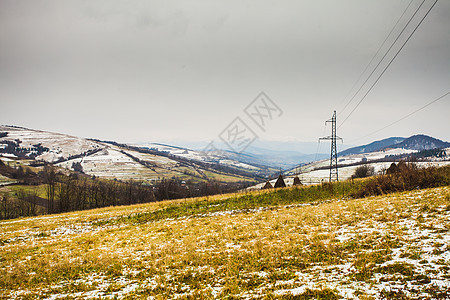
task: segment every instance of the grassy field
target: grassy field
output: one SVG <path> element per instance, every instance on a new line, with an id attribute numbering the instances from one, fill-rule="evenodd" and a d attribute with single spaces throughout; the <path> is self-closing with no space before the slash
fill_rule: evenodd
<path id="1" fill-rule="evenodd" d="M 228 174 L 221 174 L 216 172 L 208 171 L 204 171 L 204 174 L 210 179 L 222 182 L 240 182 L 245 181 L 254 182 L 255 180 L 251 178 L 238 175 L 234 175 L 232 176 Z"/>
<path id="2" fill-rule="evenodd" d="M 11 185 L 6 187 L 2 189 L 2 192 L 9 192 L 11 197 L 16 197 L 18 193 L 22 191 L 26 193 L 32 194 L 36 193 L 36 196 L 44 198 L 47 198 L 46 191 L 46 185 L 42 184 L 44 185 L 33 186 L 25 185 Z"/>
<path id="3" fill-rule="evenodd" d="M 9 184 L 14 183 L 17 181 L 13 179 L 11 179 L 0 174 L 0 186 L 4 184 Z"/>
<path id="4" fill-rule="evenodd" d="M 450 299 L 450 186 L 356 199 L 351 199 L 345 196 L 363 184 L 358 181 L 353 184 L 341 183 L 332 188 L 328 185 L 304 188 L 293 188 L 162 202 L 132 206 L 114 207 L 56 215 L 51 215 L 0 222 L 0 297 L 7 299 L 61 298 L 192 299 L 402 299 Z"/>

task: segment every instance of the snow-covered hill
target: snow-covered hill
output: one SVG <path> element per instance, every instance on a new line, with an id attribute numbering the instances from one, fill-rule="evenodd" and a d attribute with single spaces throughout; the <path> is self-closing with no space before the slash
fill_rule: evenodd
<path id="1" fill-rule="evenodd" d="M 439 148 L 445 148 L 450 147 L 450 143 L 428 136 L 424 135 L 415 135 L 408 138 L 397 144 L 390 146 L 390 148 L 400 148 L 412 150 L 427 150 Z"/>
<path id="2" fill-rule="evenodd" d="M 98 143 L 82 138 L 72 136 L 63 134 L 11 126 L 0 125 L 0 131 L 4 136 L 0 138 L 0 149 L 5 149 L 9 145 L 15 145 L 16 150 L 26 157 L 49 162 L 55 162 L 62 159 L 66 159 L 72 156 L 95 151 L 104 147 Z"/>
<path id="3" fill-rule="evenodd" d="M 227 166 L 251 170 L 258 170 L 258 167 L 254 165 L 244 162 L 248 160 L 244 155 L 236 155 L 230 152 L 222 151 L 202 151 L 194 150 L 187 148 L 180 147 L 157 143 L 148 143 L 146 144 L 137 144 L 133 145 L 133 146 L 156 151 L 169 154 L 178 157 L 190 160 L 202 162 L 217 163 L 222 165 Z"/>
<path id="4" fill-rule="evenodd" d="M 303 172 L 296 174 L 290 173 L 284 177 L 284 179 L 286 186 L 293 186 L 294 177 L 298 177 L 303 185 L 319 184 L 323 182 L 329 182 L 329 169 L 316 169 Z M 350 179 L 355 172 L 359 165 L 354 165 L 352 166 L 340 167 L 338 171 L 339 171 L 339 180 L 343 180 Z M 383 173 L 393 162 L 378 162 L 376 163 L 369 163 L 368 166 L 373 167 L 375 174 Z M 450 165 L 450 161 L 448 160 L 446 161 L 417 162 L 418 167 L 441 166 Z M 256 190 L 260 189 L 264 186 L 266 182 L 262 182 L 254 186 L 247 188 L 250 190 Z M 274 186 L 277 178 L 272 178 L 269 182 Z"/>
<path id="5" fill-rule="evenodd" d="M 347 149 L 339 153 L 339 156 L 346 156 L 356 154 L 361 154 L 373 152 L 378 152 L 383 150 L 392 149 L 397 149 L 416 150 L 416 151 L 450 147 L 450 143 L 434 138 L 430 136 L 419 134 L 407 138 L 399 137 L 392 137 L 370 143 L 366 145 L 359 146 Z"/>
<path id="6" fill-rule="evenodd" d="M 370 143 L 366 145 L 359 146 L 347 149 L 339 153 L 339 156 L 345 156 L 355 154 L 361 154 L 371 152 L 379 151 L 385 148 L 399 143 L 405 140 L 405 138 L 401 137 L 390 137 L 392 138 L 388 138 Z"/>
<path id="7" fill-rule="evenodd" d="M 374 169 L 375 174 L 383 173 L 390 165 L 394 161 L 407 157 L 410 155 L 415 155 L 419 157 L 417 164 L 420 166 L 441 166 L 450 164 L 450 147 L 442 149 L 439 157 L 433 156 L 422 158 L 420 154 L 423 154 L 423 150 L 429 150 L 432 145 L 437 146 L 442 146 L 448 144 L 439 140 L 425 136 L 417 135 L 404 140 L 395 147 L 389 147 L 376 151 L 364 153 L 360 153 L 362 149 L 367 149 L 367 145 L 353 148 L 358 154 L 347 155 L 338 157 L 339 173 L 339 179 L 343 180 L 351 178 L 357 168 L 362 164 L 367 164 Z M 303 184 L 315 184 L 329 181 L 329 172 L 330 160 L 326 159 L 312 162 L 290 170 L 284 173 L 286 186 L 291 186 L 295 176 L 298 176 Z M 266 182 L 262 182 L 248 189 L 259 189 L 263 187 Z M 273 186 L 277 178 L 275 177 L 269 181 Z M 402 149 L 399 145 L 406 145 Z M 374 145 L 374 142 L 368 145 Z M 379 146 L 384 143 L 378 143 Z"/>
<path id="8" fill-rule="evenodd" d="M 130 145 L 86 139 L 63 134 L 12 126 L 2 125 L 0 129 L 0 155 L 9 159 L 28 159 L 31 163 L 40 161 L 55 164 L 60 167 L 81 171 L 89 175 L 111 179 L 149 181 L 176 177 L 182 179 L 232 181 L 252 180 L 272 171 L 268 168 L 253 165 L 236 160 L 220 153 L 195 151 L 185 148 L 160 144 L 136 145 Z"/>
<path id="9" fill-rule="evenodd" d="M 25 158 L 31 161 L 42 161 L 55 164 L 61 167 L 80 170 L 89 175 L 112 179 L 148 181 L 174 177 L 182 179 L 208 180 L 213 179 L 221 181 L 259 180 L 263 181 L 266 176 L 275 174 L 277 169 L 264 166 L 261 162 L 270 157 L 269 153 L 260 149 L 258 153 L 235 153 L 228 151 L 200 151 L 187 148 L 155 143 L 129 145 L 82 138 L 63 134 L 12 126 L 1 125 L 0 130 L 0 155 L 9 159 Z M 350 178 L 359 163 L 373 163 L 376 171 L 386 168 L 390 161 L 409 155 L 417 153 L 421 150 L 444 146 L 450 144 L 427 136 L 417 135 L 406 139 L 401 138 L 393 138 L 376 142 L 354 149 L 354 154 L 339 157 L 340 173 L 340 179 Z M 292 179 L 292 175 L 301 173 L 302 179 L 305 183 L 316 183 L 328 179 L 329 158 L 307 164 L 286 172 L 288 184 Z M 449 160 L 450 150 L 443 152 L 440 158 L 429 158 L 436 162 Z M 394 142 L 400 139 L 400 143 L 387 147 L 386 143 Z M 378 151 L 365 152 L 382 147 Z"/>

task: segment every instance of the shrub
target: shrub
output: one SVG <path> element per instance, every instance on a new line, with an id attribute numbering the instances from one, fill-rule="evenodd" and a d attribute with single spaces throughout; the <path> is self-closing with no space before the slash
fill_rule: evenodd
<path id="1" fill-rule="evenodd" d="M 358 198 L 373 195 L 379 195 L 388 193 L 405 191 L 415 189 L 419 189 L 436 187 L 448 185 L 450 184 L 450 166 L 441 167 L 439 168 L 433 167 L 423 168 L 419 168 L 414 164 L 399 164 L 397 170 L 395 173 L 387 175 L 381 175 L 367 181 L 358 191 L 354 192 L 351 196 Z"/>
<path id="2" fill-rule="evenodd" d="M 83 168 L 80 162 L 73 162 L 72 165 L 72 169 L 77 172 L 81 173 L 85 173 L 83 171 Z"/>
<path id="3" fill-rule="evenodd" d="M 356 169 L 352 177 L 355 178 L 363 178 L 371 176 L 375 175 L 374 174 L 374 167 L 369 165 L 364 164 L 356 168 Z"/>

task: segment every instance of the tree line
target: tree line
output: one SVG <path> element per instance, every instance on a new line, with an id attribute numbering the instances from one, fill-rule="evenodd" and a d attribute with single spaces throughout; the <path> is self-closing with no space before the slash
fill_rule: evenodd
<path id="1" fill-rule="evenodd" d="M 12 195 L 5 193 L 0 197 L 0 219 L 7 219 L 45 214 L 58 213 L 120 205 L 128 205 L 166 200 L 210 195 L 236 191 L 249 185 L 247 183 L 223 183 L 214 181 L 202 182 L 185 181 L 175 178 L 161 180 L 152 185 L 135 181 L 124 181 L 102 179 L 74 172 L 64 174 L 51 165 L 45 165 L 42 171 L 35 173 L 27 168 L 20 167 L 16 169 L 5 165 L 0 160 L 0 171 L 19 181 L 23 185 L 27 185 L 27 188 L 20 188 Z"/>

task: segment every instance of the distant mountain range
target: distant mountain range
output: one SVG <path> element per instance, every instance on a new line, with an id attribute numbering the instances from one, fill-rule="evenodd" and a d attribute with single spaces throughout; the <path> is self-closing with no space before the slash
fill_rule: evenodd
<path id="1" fill-rule="evenodd" d="M 339 156 L 345 156 L 349 155 L 367 153 L 372 152 L 379 151 L 383 149 L 392 145 L 394 145 L 404 141 L 406 139 L 403 137 L 392 137 L 373 142 L 369 144 L 355 147 L 344 150 L 339 153 Z"/>
<path id="2" fill-rule="evenodd" d="M 400 148 L 408 150 L 417 150 L 417 151 L 434 149 L 439 148 L 445 148 L 450 147 L 450 143 L 425 135 L 414 135 L 408 138 L 398 137 L 392 137 L 385 139 L 373 142 L 369 144 L 351 148 L 345 150 L 339 153 L 339 156 L 346 156 L 356 154 L 360 154 L 373 152 L 380 151 L 388 149 L 395 149 Z"/>
<path id="3" fill-rule="evenodd" d="M 402 148 L 410 150 L 416 150 L 420 151 L 423 150 L 427 150 L 439 148 L 445 148 L 450 147 L 450 143 L 425 135 L 415 135 L 408 138 L 397 144 L 390 146 L 390 148 Z"/>

